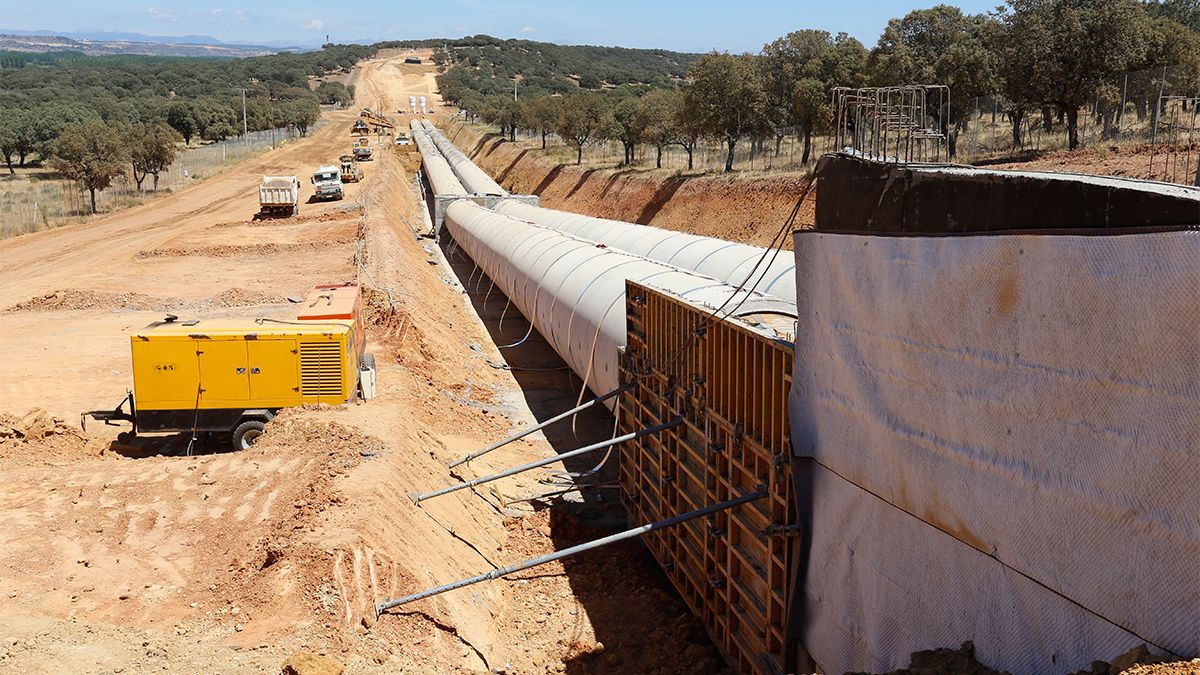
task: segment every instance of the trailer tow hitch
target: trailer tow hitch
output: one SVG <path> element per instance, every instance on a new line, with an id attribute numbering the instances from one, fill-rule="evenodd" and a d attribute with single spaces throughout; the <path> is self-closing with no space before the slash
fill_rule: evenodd
<path id="1" fill-rule="evenodd" d="M 98 410 L 88 411 L 81 413 L 81 428 L 86 431 L 86 419 L 90 417 L 97 420 L 103 421 L 105 425 L 114 426 L 118 426 L 117 421 L 123 421 L 128 422 L 136 426 L 135 415 L 133 411 L 133 396 L 132 391 L 128 391 L 127 395 L 115 409 L 109 410 Z M 123 409 L 127 402 L 130 407 L 130 412 L 125 412 Z"/>

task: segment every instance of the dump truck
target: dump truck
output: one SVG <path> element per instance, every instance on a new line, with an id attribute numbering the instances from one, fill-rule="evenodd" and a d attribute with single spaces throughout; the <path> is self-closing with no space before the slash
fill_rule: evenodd
<path id="1" fill-rule="evenodd" d="M 321 200 L 343 200 L 342 176 L 340 167 L 328 165 L 319 167 L 311 179 L 314 186 L 314 198 Z"/>
<path id="2" fill-rule="evenodd" d="M 359 161 L 367 161 L 372 159 L 372 150 L 370 146 L 370 140 L 366 137 L 360 137 L 356 142 L 352 150 L 353 156 Z"/>
<path id="3" fill-rule="evenodd" d="M 234 449 L 245 449 L 254 443 L 270 420 L 283 408 L 313 403 L 334 405 L 375 397 L 375 357 L 367 352 L 359 305 L 360 289 L 355 283 L 314 286 L 294 321 L 274 319 L 195 320 L 183 321 L 171 315 L 130 335 L 133 388 L 114 410 L 92 410 L 81 414 L 81 426 L 89 417 L 109 425 L 132 424 L 131 430 L 118 436 L 118 441 L 127 443 L 140 433 L 185 433 L 227 436 Z"/>
<path id="4" fill-rule="evenodd" d="M 340 163 L 341 179 L 343 183 L 358 182 L 362 180 L 363 176 L 363 171 L 358 165 L 353 154 L 340 156 Z"/>
<path id="5" fill-rule="evenodd" d="M 260 187 L 260 216 L 274 216 L 278 215 L 289 216 L 299 213 L 300 185 L 296 176 L 268 176 L 264 175 Z"/>

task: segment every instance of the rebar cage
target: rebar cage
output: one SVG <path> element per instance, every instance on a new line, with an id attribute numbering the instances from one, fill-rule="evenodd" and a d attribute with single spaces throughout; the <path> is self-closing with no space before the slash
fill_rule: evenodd
<path id="1" fill-rule="evenodd" d="M 834 131 L 838 149 L 851 149 L 864 157 L 882 161 L 901 162 L 943 162 L 946 143 L 945 124 L 949 114 L 949 87 L 944 85 L 904 85 L 900 86 L 855 88 L 839 87 L 833 89 Z"/>

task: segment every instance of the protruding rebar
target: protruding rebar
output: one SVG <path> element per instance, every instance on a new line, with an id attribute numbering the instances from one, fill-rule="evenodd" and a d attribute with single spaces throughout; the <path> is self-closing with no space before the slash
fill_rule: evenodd
<path id="1" fill-rule="evenodd" d="M 416 495 L 412 498 L 418 504 L 422 501 L 486 483 L 586 453 L 615 445 L 630 440 L 662 431 L 678 425 L 682 421 L 677 419 L 670 422 L 654 426 L 550 457 L 506 470 L 501 472 L 423 494 Z"/>
<path id="2" fill-rule="evenodd" d="M 613 543 L 639 536 L 687 521 L 706 516 L 763 498 L 767 492 L 761 488 L 755 492 L 743 496 L 628 530 L 538 557 L 497 569 L 472 577 L 378 604 L 375 609 L 377 617 L 389 609 L 480 582 L 506 576 L 520 571 L 568 557 Z"/>
<path id="3" fill-rule="evenodd" d="M 631 385 L 624 385 L 585 403 L 575 407 L 518 433 L 498 441 L 482 449 L 467 455 L 449 464 L 447 468 L 453 468 L 527 436 L 535 432 L 545 428 L 557 422 L 573 416 L 597 404 L 616 396 L 629 389 Z"/>

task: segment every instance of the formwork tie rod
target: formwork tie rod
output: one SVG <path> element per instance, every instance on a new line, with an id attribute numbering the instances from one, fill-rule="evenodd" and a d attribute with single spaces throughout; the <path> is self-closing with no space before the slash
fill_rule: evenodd
<path id="1" fill-rule="evenodd" d="M 377 617 L 389 609 L 480 582 L 498 578 L 618 542 L 636 537 L 694 519 L 703 517 L 763 498 L 766 494 L 765 489 L 760 489 L 755 492 L 656 522 L 634 528 L 538 557 L 497 569 L 472 577 L 440 586 L 396 599 L 384 601 L 376 606 Z"/>
<path id="2" fill-rule="evenodd" d="M 681 419 L 676 419 L 670 422 L 657 425 L 564 453 L 508 469 L 498 473 L 473 479 L 469 481 L 430 492 L 416 495 L 412 498 L 418 504 L 425 500 L 469 488 L 563 460 L 658 432 L 671 428 L 681 423 Z"/>
<path id="3" fill-rule="evenodd" d="M 609 399 L 629 389 L 633 385 L 624 385 L 616 389 L 600 396 L 588 402 L 566 411 L 519 433 L 498 441 L 482 449 L 468 455 L 447 465 L 449 469 L 453 468 L 520 439 L 559 421 L 569 418 L 599 403 Z"/>

